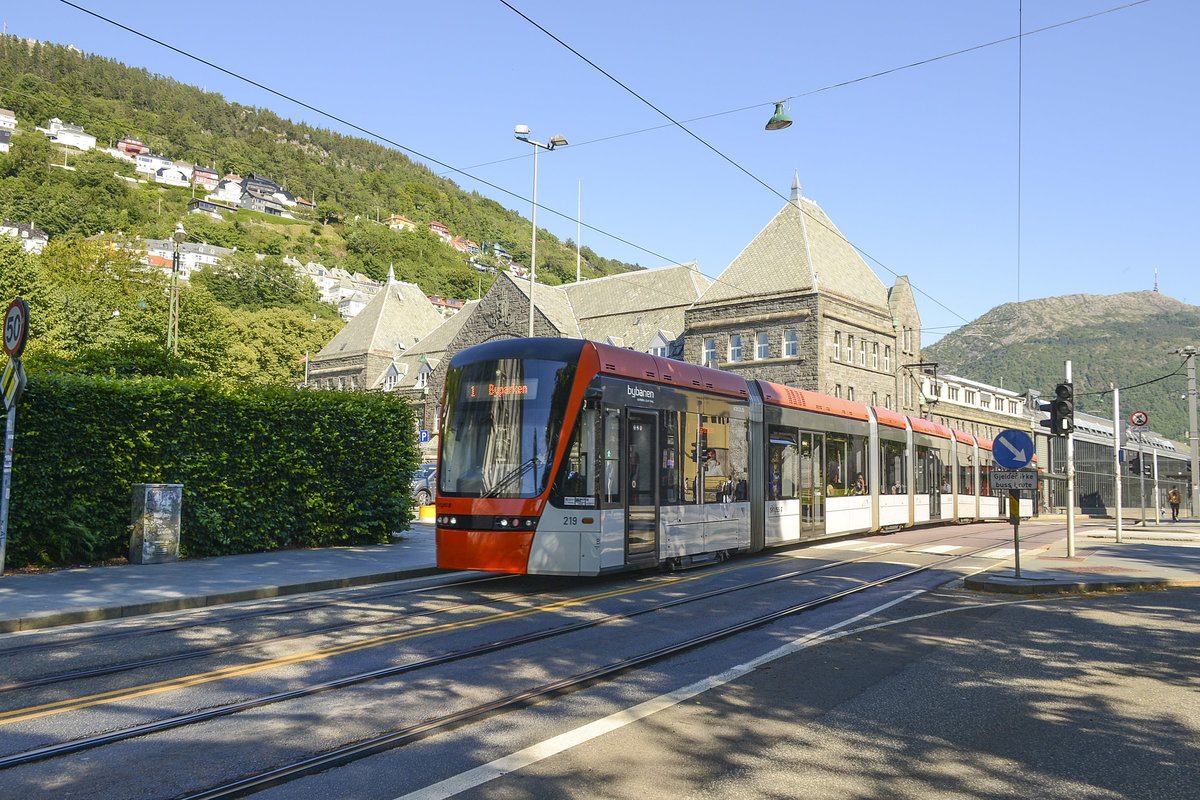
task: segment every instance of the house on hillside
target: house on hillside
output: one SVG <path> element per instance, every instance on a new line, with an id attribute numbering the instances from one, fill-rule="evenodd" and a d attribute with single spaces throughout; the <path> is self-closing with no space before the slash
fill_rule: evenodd
<path id="1" fill-rule="evenodd" d="M 192 173 L 192 184 L 196 187 L 208 193 L 217 189 L 219 181 L 216 170 L 208 167 L 194 166 Z"/>
<path id="2" fill-rule="evenodd" d="M 242 178 L 234 173 L 230 173 L 220 180 L 215 189 L 209 193 L 210 199 L 235 206 L 240 205 L 244 192 L 242 184 Z"/>
<path id="3" fill-rule="evenodd" d="M 9 130 L 0 129 L 0 153 L 7 152 L 10 150 L 11 143 L 11 139 L 13 131 Z"/>
<path id="4" fill-rule="evenodd" d="M 136 156 L 135 171 L 143 173 L 149 176 L 155 176 L 160 169 L 173 166 L 174 164 L 172 160 L 164 156 L 147 152 Z"/>
<path id="5" fill-rule="evenodd" d="M 451 235 L 447 226 L 439 221 L 431 221 L 427 224 L 429 230 L 440 239 L 444 242 L 449 243 L 451 239 Z"/>
<path id="6" fill-rule="evenodd" d="M 135 157 L 142 154 L 149 153 L 149 149 L 142 140 L 126 136 L 121 141 L 117 143 L 116 148 L 130 156 Z"/>
<path id="7" fill-rule="evenodd" d="M 187 208 L 189 214 L 204 214 L 218 220 L 223 220 L 225 214 L 236 214 L 237 208 L 208 199 L 202 198 L 193 198 L 189 200 Z"/>
<path id="8" fill-rule="evenodd" d="M 415 223 L 403 216 L 397 214 L 393 214 L 387 218 L 386 223 L 388 227 L 394 230 L 401 230 L 410 231 L 415 230 Z"/>
<path id="9" fill-rule="evenodd" d="M 28 252 L 39 253 L 47 244 L 49 237 L 46 232 L 29 224 L 13 222 L 6 219 L 0 222 L 0 235 L 11 236 L 21 240 L 23 248 Z"/>
<path id="10" fill-rule="evenodd" d="M 13 111 L 0 108 L 0 131 L 6 130 L 11 132 L 15 130 L 17 125 L 15 114 Z"/>
<path id="11" fill-rule="evenodd" d="M 185 282 L 189 280 L 193 272 L 216 264 L 222 259 L 233 255 L 237 250 L 202 243 L 184 242 L 179 245 L 180 277 Z M 169 276 L 173 268 L 175 242 L 170 239 L 165 240 L 147 239 L 139 241 L 146 254 L 145 264 L 159 267 Z"/>
<path id="12" fill-rule="evenodd" d="M 186 187 L 190 185 L 188 173 L 178 165 L 159 168 L 154 174 L 154 178 L 155 182 L 163 184 L 182 187 Z"/>
<path id="13" fill-rule="evenodd" d="M 90 150 L 95 148 L 96 142 L 95 137 L 85 132 L 82 126 L 66 123 L 57 118 L 51 118 L 48 129 L 40 129 L 55 143 L 81 150 Z"/>

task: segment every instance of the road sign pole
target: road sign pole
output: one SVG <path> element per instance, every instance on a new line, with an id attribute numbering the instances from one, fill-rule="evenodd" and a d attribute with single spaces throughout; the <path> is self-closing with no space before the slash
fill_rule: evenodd
<path id="1" fill-rule="evenodd" d="M 2 477 L 0 484 L 0 577 L 3 576 L 5 564 L 10 491 L 16 412 L 15 402 L 8 410 L 4 446 Z"/>
<path id="2" fill-rule="evenodd" d="M 1020 563 L 1019 534 L 1019 524 L 1020 520 L 1019 507 L 1020 491 L 1016 489 L 1009 489 L 1009 500 L 1010 518 L 1013 525 L 1014 539 L 1014 578 L 1021 578 Z"/>

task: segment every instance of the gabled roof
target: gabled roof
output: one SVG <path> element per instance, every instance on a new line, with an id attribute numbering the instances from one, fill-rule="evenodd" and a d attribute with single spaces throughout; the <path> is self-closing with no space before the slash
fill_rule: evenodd
<path id="1" fill-rule="evenodd" d="M 561 286 L 569 299 L 575 315 L 582 323 L 585 319 L 662 308 L 666 306 L 687 307 L 696 301 L 710 285 L 709 280 L 700 273 L 695 262 L 686 264 L 622 273 Z"/>
<path id="2" fill-rule="evenodd" d="M 391 356 L 401 349 L 410 348 L 437 328 L 443 322 L 443 318 L 417 285 L 409 283 L 388 282 L 366 305 L 320 352 L 316 358 L 332 358 L 369 353 Z"/>
<path id="3" fill-rule="evenodd" d="M 434 369 L 446 355 L 447 349 L 479 304 L 478 300 L 467 301 L 462 309 L 402 354 L 396 357 L 393 362 L 398 368 L 399 377 L 395 389 L 412 388 L 416 381 L 423 359 Z M 387 375 L 386 369 L 376 380 L 372 388 L 382 388 Z"/>
<path id="4" fill-rule="evenodd" d="M 798 178 L 793 183 L 791 199 L 718 277 L 699 300 L 697 306 L 771 296 L 824 291 L 857 299 L 886 310 L 888 306 L 888 290 L 816 203 L 801 196 Z"/>

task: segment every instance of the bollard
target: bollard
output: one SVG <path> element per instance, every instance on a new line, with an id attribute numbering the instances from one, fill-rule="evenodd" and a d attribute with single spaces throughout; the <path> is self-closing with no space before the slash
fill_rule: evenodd
<path id="1" fill-rule="evenodd" d="M 135 564 L 151 564 L 178 561 L 179 555 L 182 484 L 132 484 L 132 526 L 129 561 Z"/>

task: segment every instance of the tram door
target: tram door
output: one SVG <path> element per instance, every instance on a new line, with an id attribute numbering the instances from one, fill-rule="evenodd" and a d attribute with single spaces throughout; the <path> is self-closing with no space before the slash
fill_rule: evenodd
<path id="1" fill-rule="evenodd" d="M 943 466 L 936 450 L 929 448 L 927 452 L 926 474 L 928 478 L 930 519 L 941 519 L 941 501 Z"/>
<path id="2" fill-rule="evenodd" d="M 658 505 L 657 451 L 657 414 L 637 411 L 630 409 L 627 416 L 626 485 L 626 551 L 627 561 L 636 561 L 645 558 L 653 560 L 657 555 Z"/>
<path id="3" fill-rule="evenodd" d="M 824 474 L 824 434 L 804 432 L 800 431 L 799 436 L 801 509 L 800 532 L 801 538 L 823 534 L 825 529 L 824 499 L 826 482 Z"/>

